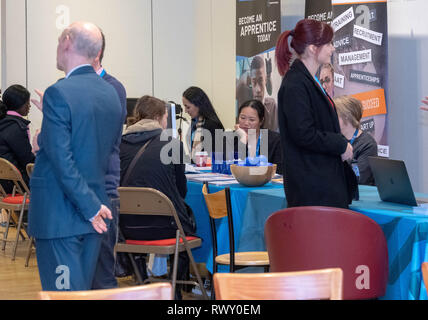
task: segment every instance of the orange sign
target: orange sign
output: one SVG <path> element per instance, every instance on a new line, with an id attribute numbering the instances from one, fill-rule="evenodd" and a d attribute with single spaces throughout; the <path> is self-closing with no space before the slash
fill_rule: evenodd
<path id="1" fill-rule="evenodd" d="M 363 118 L 376 115 L 385 114 L 387 113 L 386 107 L 385 94 L 384 89 L 378 89 L 369 91 L 351 95 L 356 99 L 360 100 L 363 106 Z"/>

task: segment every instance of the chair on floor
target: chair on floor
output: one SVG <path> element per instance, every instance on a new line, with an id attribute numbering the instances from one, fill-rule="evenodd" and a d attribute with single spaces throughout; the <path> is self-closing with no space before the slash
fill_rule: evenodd
<path id="1" fill-rule="evenodd" d="M 8 216 L 2 242 L 3 242 L 2 250 L 4 251 L 9 240 L 7 241 L 11 220 L 17 220 L 13 222 L 17 225 L 16 238 L 13 242 L 12 260 L 15 260 L 17 247 L 19 240 L 19 236 L 25 239 L 22 231 L 26 231 L 23 225 L 24 210 L 28 210 L 30 194 L 30 190 L 24 181 L 20 172 L 15 166 L 6 159 L 0 158 L 0 180 L 3 180 L 12 182 L 14 186 L 13 192 L 11 195 L 5 194 L 4 189 L 1 189 L 0 204 L 0 209 L 4 209 L 8 212 Z M 17 219 L 14 218 L 15 212 L 19 212 Z"/>
<path id="2" fill-rule="evenodd" d="M 231 273 L 235 272 L 238 269 L 246 267 L 263 267 L 267 273 L 269 270 L 269 259 L 267 251 L 259 252 L 235 252 L 235 245 L 233 221 L 230 194 L 230 188 L 228 187 L 216 193 L 209 193 L 209 187 L 208 182 L 204 182 L 202 191 L 209 213 L 213 247 L 213 273 L 218 273 L 218 265 L 229 265 L 229 269 Z M 227 217 L 228 224 L 229 246 L 229 253 L 218 255 L 218 250 L 217 233 L 215 220 L 219 219 Z M 211 297 L 214 298 L 213 291 Z"/>
<path id="3" fill-rule="evenodd" d="M 177 228 L 176 238 L 150 241 L 140 241 L 128 239 L 123 243 L 118 243 L 115 248 L 115 252 L 125 252 L 130 254 L 130 259 L 139 284 L 142 284 L 142 278 L 134 260 L 131 254 L 157 254 L 170 255 L 174 254 L 174 259 L 172 277 L 172 295 L 175 291 L 176 283 L 198 285 L 205 300 L 209 298 L 208 297 L 191 251 L 191 249 L 196 248 L 201 246 L 202 240 L 197 237 L 185 236 L 182 226 L 175 209 L 170 199 L 161 192 L 155 189 L 139 187 L 121 187 L 118 189 L 120 197 L 120 215 L 126 214 L 137 215 L 149 215 L 172 216 L 176 222 Z M 197 278 L 197 282 L 192 281 L 176 280 L 177 275 L 178 253 L 186 251 L 188 255 L 192 269 Z"/>
<path id="4" fill-rule="evenodd" d="M 423 278 L 426 290 L 427 290 L 427 294 L 428 292 L 428 262 L 424 262 L 421 267 L 422 271 Z"/>
<path id="5" fill-rule="evenodd" d="M 170 283 L 155 283 L 146 285 L 130 287 L 98 290 L 78 291 L 40 291 L 38 294 L 38 300 L 171 300 L 172 294 L 172 288 Z"/>
<path id="6" fill-rule="evenodd" d="M 371 299 L 384 296 L 388 278 L 388 254 L 387 245 L 383 231 L 376 222 L 362 214 L 346 209 L 323 207 L 297 207 L 280 210 L 274 213 L 267 219 L 265 226 L 265 239 L 271 265 L 271 272 L 290 272 L 329 268 L 341 268 L 343 272 L 343 298 L 347 300 L 364 299 Z"/>
<path id="7" fill-rule="evenodd" d="M 30 237 L 30 240 L 28 245 L 27 250 L 26 258 L 25 267 L 28 267 L 30 258 L 31 256 L 32 250 L 35 245 L 35 241 L 33 237 Z M 34 168 L 34 163 L 30 163 L 26 165 L 26 170 L 29 178 L 31 178 Z"/>
<path id="8" fill-rule="evenodd" d="M 216 295 L 218 300 L 329 300 L 342 300 L 343 284 L 342 286 L 343 273 L 340 268 L 327 269 L 293 272 L 250 273 L 218 273 L 214 274 L 214 283 Z"/>

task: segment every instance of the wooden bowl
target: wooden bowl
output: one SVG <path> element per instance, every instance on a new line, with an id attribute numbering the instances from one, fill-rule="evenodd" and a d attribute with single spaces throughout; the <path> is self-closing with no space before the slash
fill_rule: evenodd
<path id="1" fill-rule="evenodd" d="M 230 168 L 232 174 L 238 182 L 243 185 L 253 187 L 262 186 L 272 180 L 276 173 L 277 165 L 273 164 L 270 166 L 245 166 L 231 165 Z"/>

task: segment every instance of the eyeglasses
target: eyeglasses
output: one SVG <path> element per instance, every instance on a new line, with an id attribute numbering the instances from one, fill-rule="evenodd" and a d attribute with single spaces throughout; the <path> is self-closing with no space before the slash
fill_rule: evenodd
<path id="1" fill-rule="evenodd" d="M 320 80 L 321 85 L 325 84 L 323 83 L 328 83 L 326 84 L 330 83 L 331 80 L 330 77 L 326 76 L 328 77 L 324 77 L 326 78 Z"/>

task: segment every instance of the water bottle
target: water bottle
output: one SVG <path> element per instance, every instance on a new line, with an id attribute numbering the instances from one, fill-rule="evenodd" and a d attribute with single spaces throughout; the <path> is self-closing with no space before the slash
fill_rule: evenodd
<path id="1" fill-rule="evenodd" d="M 360 174 L 357 162 L 356 160 L 352 160 L 352 164 L 351 162 L 352 168 L 355 174 L 357 179 L 357 183 L 359 183 L 360 175 Z M 359 189 L 357 184 L 357 186 L 356 193 L 354 199 L 354 200 L 358 201 L 359 199 Z"/>

